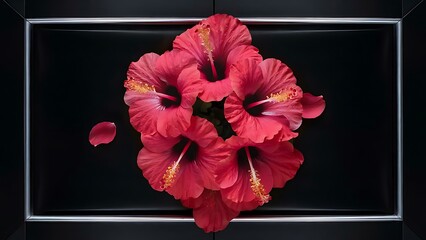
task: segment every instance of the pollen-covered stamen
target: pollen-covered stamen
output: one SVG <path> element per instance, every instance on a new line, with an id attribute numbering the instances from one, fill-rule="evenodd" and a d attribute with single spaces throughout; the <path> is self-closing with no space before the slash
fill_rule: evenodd
<path id="1" fill-rule="evenodd" d="M 160 97 L 168 99 L 172 101 L 177 101 L 177 98 L 173 96 L 168 95 L 163 93 L 156 92 L 156 90 L 154 86 L 152 84 L 151 86 L 146 83 L 141 82 L 131 78 L 131 79 L 126 80 L 124 83 L 124 87 L 129 90 L 135 91 L 142 94 L 151 93 Z"/>
<path id="2" fill-rule="evenodd" d="M 162 183 L 161 188 L 164 189 L 171 187 L 175 180 L 175 179 L 180 167 L 180 162 L 185 154 L 188 150 L 192 142 L 193 141 L 188 141 L 184 147 L 182 151 L 177 160 L 178 161 L 174 161 L 170 166 L 169 165 L 165 173 L 162 178 L 161 185 Z"/>
<path id="3" fill-rule="evenodd" d="M 201 41 L 201 45 L 203 46 L 204 50 L 204 51 L 207 55 L 211 67 L 214 80 L 217 80 L 218 76 L 213 57 L 213 47 L 210 40 L 210 28 L 208 25 L 204 24 L 200 24 L 198 29 L 196 31 Z"/>
<path id="4" fill-rule="evenodd" d="M 276 93 L 272 93 L 267 99 L 269 99 L 273 102 L 281 102 L 293 99 L 297 97 L 298 95 L 297 89 L 293 87 L 289 87 L 289 88 L 282 90 Z"/>
<path id="5" fill-rule="evenodd" d="M 250 152 L 248 147 L 245 147 L 245 150 L 247 157 L 250 169 L 251 170 L 248 170 L 250 177 L 251 188 L 258 201 L 261 206 L 266 203 L 271 199 L 270 195 L 266 193 L 266 191 L 262 183 L 259 175 L 257 171 L 254 169 Z"/>
<path id="6" fill-rule="evenodd" d="M 247 110 L 265 103 L 277 103 L 286 101 L 294 99 L 298 97 L 299 93 L 296 88 L 292 87 L 288 87 L 288 88 L 283 89 L 276 93 L 272 93 L 268 96 L 266 96 L 266 99 L 248 104 L 245 108 Z"/>

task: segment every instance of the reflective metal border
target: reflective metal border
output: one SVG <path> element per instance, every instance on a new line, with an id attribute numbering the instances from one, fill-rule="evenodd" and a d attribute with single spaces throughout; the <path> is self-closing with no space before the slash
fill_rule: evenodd
<path id="1" fill-rule="evenodd" d="M 25 127 L 25 150 L 25 217 L 27 221 L 36 222 L 194 222 L 194 218 L 174 216 L 89 216 L 33 215 L 31 196 L 31 184 L 30 180 L 31 176 L 30 165 L 30 73 L 31 33 L 32 25 L 39 24 L 149 24 L 157 24 L 161 25 L 170 24 L 194 24 L 201 20 L 200 18 L 28 18 L 25 27 L 25 99 L 24 103 Z M 394 215 L 388 215 L 372 216 L 368 215 L 358 216 L 347 216 L 343 215 L 335 216 L 266 216 L 238 218 L 231 221 L 236 222 L 361 222 L 384 221 L 402 221 L 403 214 L 402 193 L 403 142 L 402 143 L 403 125 L 402 104 L 403 100 L 402 87 L 402 18 L 240 18 L 241 21 L 247 24 L 270 24 L 268 25 L 277 24 L 389 24 L 394 25 L 395 36 L 396 40 L 396 53 L 397 115 L 397 140 L 396 203 Z"/>

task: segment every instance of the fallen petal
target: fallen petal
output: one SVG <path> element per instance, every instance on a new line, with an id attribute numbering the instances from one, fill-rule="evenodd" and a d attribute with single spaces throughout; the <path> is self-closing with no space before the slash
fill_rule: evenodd
<path id="1" fill-rule="evenodd" d="M 325 102 L 323 98 L 323 96 L 315 96 L 309 93 L 304 93 L 301 102 L 303 106 L 303 112 L 302 117 L 305 118 L 315 118 L 319 116 L 324 110 L 325 106 Z"/>
<path id="2" fill-rule="evenodd" d="M 89 134 L 89 142 L 95 147 L 100 144 L 107 144 L 111 142 L 115 138 L 116 132 L 116 127 L 114 123 L 112 122 L 101 122 L 97 124 L 91 129 L 91 130 Z"/>

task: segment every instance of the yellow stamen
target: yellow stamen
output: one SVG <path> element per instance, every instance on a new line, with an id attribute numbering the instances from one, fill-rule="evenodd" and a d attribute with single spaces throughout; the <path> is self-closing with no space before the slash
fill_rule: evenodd
<path id="1" fill-rule="evenodd" d="M 179 170 L 180 166 L 179 164 L 181 160 L 185 154 L 188 150 L 192 142 L 193 141 L 188 141 L 184 147 L 177 161 L 175 161 L 169 166 L 168 167 L 165 173 L 162 178 L 162 182 L 161 180 L 162 185 L 161 188 L 164 189 L 171 187 L 175 180 L 177 174 Z"/>
<path id="2" fill-rule="evenodd" d="M 137 91 L 135 92 L 141 93 L 154 92 L 156 91 L 154 85 L 150 86 L 146 83 L 140 82 L 142 81 L 137 81 L 133 79 L 129 79 L 124 82 L 124 87 L 130 90 Z"/>
<path id="3" fill-rule="evenodd" d="M 210 42 L 210 28 L 209 26 L 205 24 L 201 24 L 199 28 L 197 30 L 198 36 L 199 36 L 201 40 L 201 44 L 202 44 L 207 55 L 213 51 L 213 48 Z"/>
<path id="4" fill-rule="evenodd" d="M 245 150 L 249 164 L 250 170 L 248 170 L 250 177 L 251 188 L 258 201 L 261 206 L 266 203 L 268 203 L 271 198 L 269 194 L 266 191 L 263 185 L 259 176 L 258 172 L 254 169 L 250 152 L 248 148 L 249 147 L 245 147 Z"/>
<path id="5" fill-rule="evenodd" d="M 269 96 L 266 98 L 274 102 L 281 102 L 293 99 L 297 97 L 298 96 L 298 92 L 297 91 L 294 87 L 289 87 L 291 88 L 283 89 L 276 93 L 273 93 Z"/>
<path id="6" fill-rule="evenodd" d="M 251 176 L 250 178 L 251 188 L 254 194 L 258 200 L 260 205 L 264 205 L 263 204 L 268 202 L 270 199 L 271 198 L 269 194 L 267 194 L 262 183 L 258 173 L 256 170 L 252 171 L 253 170 L 248 170 Z"/>
<path id="7" fill-rule="evenodd" d="M 213 47 L 210 41 L 210 28 L 208 25 L 204 24 L 200 24 L 199 28 L 196 31 L 201 41 L 201 45 L 204 47 L 204 51 L 207 55 L 212 71 L 213 76 L 213 80 L 217 80 L 218 75 L 217 72 L 216 68 L 214 64 L 213 54 L 212 53 L 214 48 Z"/>
<path id="8" fill-rule="evenodd" d="M 163 189 L 167 189 L 168 188 L 174 183 L 175 179 L 180 167 L 179 164 L 179 162 L 175 161 L 172 165 L 168 167 L 162 179 L 162 184 L 161 188 Z"/>

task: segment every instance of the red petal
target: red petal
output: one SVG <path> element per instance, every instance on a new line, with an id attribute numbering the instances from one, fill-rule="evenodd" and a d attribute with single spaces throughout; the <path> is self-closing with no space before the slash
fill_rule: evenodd
<path id="1" fill-rule="evenodd" d="M 192 109 L 185 109 L 181 107 L 171 107 L 158 112 L 157 126 L 156 128 L 161 135 L 169 137 L 176 137 L 186 131 L 190 125 L 190 121 L 192 114 Z"/>
<path id="2" fill-rule="evenodd" d="M 103 122 L 96 124 L 91 130 L 89 134 L 89 142 L 95 147 L 100 144 L 107 144 L 111 142 L 115 138 L 116 132 L 116 127 L 114 123 L 112 122 Z"/>
<path id="3" fill-rule="evenodd" d="M 262 106 L 264 106 L 264 110 L 261 114 L 265 116 L 285 117 L 286 121 L 285 125 L 289 127 L 291 130 L 295 130 L 299 128 L 302 123 L 302 117 L 303 107 L 301 103 L 297 100 L 290 100 L 286 101 L 277 103 L 267 103 Z M 282 121 L 284 120 L 279 120 Z"/>
<path id="4" fill-rule="evenodd" d="M 250 176 L 249 172 L 243 168 L 239 168 L 238 177 L 235 183 L 230 187 L 222 190 L 222 194 L 227 201 L 228 205 L 234 209 L 239 211 L 252 210 L 258 206 L 259 206 L 259 203 L 255 196 L 251 187 Z M 268 165 L 258 160 L 254 160 L 253 165 L 254 169 L 258 172 L 261 184 L 263 185 L 266 194 L 269 194 L 272 188 L 273 184 L 273 179 L 271 170 Z M 233 160 L 238 162 L 238 159 Z"/>
<path id="5" fill-rule="evenodd" d="M 168 151 L 176 145 L 181 139 L 181 137 L 164 137 L 158 133 L 157 133 L 153 135 L 141 135 L 141 138 L 144 148 L 147 148 L 149 151 L 159 153 L 163 153 Z"/>
<path id="6" fill-rule="evenodd" d="M 227 69 L 229 72 L 231 65 L 238 63 L 240 60 L 250 59 L 258 63 L 262 62 L 262 57 L 258 52 L 259 50 L 255 47 L 251 45 L 243 45 L 235 48 L 230 52 L 227 58 Z"/>
<path id="7" fill-rule="evenodd" d="M 202 88 L 201 84 L 202 82 L 200 78 L 200 73 L 195 65 L 184 69 L 179 75 L 177 81 L 177 88 L 178 90 L 181 94 L 181 104 L 180 106 L 184 108 L 191 109 L 196 100 L 196 98 L 200 92 Z"/>
<path id="8" fill-rule="evenodd" d="M 273 180 L 273 187 L 278 188 L 284 187 L 285 183 L 294 177 L 303 162 L 303 156 L 298 150 L 294 149 L 293 145 L 289 142 L 268 141 L 263 144 L 259 145 L 260 153 L 260 157 L 264 163 L 268 165 L 272 172 Z"/>
<path id="9" fill-rule="evenodd" d="M 225 229 L 231 220 L 237 216 L 238 216 L 239 212 L 228 207 L 222 200 L 220 191 L 212 191 L 206 189 L 203 193 L 199 198 L 202 199 L 202 204 L 198 207 L 193 210 L 193 214 L 195 221 L 195 223 L 207 233 L 210 232 L 216 232 Z"/>
<path id="10" fill-rule="evenodd" d="M 237 96 L 241 99 L 245 99 L 246 96 L 255 94 L 257 90 L 258 90 L 262 83 L 262 73 L 258 67 L 258 62 L 254 59 L 245 59 L 232 66 L 230 72 L 229 78 L 231 79 L 231 85 L 233 89 Z"/>
<path id="11" fill-rule="evenodd" d="M 205 77 L 203 80 L 202 87 L 202 91 L 199 96 L 201 100 L 206 101 L 204 102 L 216 101 L 220 101 L 225 97 L 229 95 L 233 90 L 232 91 L 231 83 L 229 78 L 221 79 L 223 80 L 213 82 L 209 82 Z"/>
<path id="12" fill-rule="evenodd" d="M 196 59 L 199 65 L 202 65 L 202 63 L 207 61 L 206 55 L 205 55 L 203 46 L 201 45 L 201 41 L 196 31 L 198 27 L 198 24 L 190 29 L 186 30 L 185 32 L 181 34 L 176 37 L 173 43 L 173 48 L 186 51 Z"/>
<path id="13" fill-rule="evenodd" d="M 216 173 L 216 182 L 219 184 L 220 188 L 227 188 L 233 185 L 237 181 L 238 175 L 238 163 L 236 160 L 235 151 L 232 151 L 233 154 L 229 151 L 231 155 L 218 163 L 215 173 Z"/>
<path id="14" fill-rule="evenodd" d="M 164 87 L 164 82 L 159 78 L 154 70 L 157 61 L 159 57 L 159 55 L 155 53 L 147 53 L 142 56 L 137 62 L 132 62 L 129 67 L 127 74 L 127 79 L 134 79 L 138 81 L 141 81 L 150 85 L 154 85 L 154 87 L 158 89 Z"/>
<path id="15" fill-rule="evenodd" d="M 270 58 L 265 60 L 259 64 L 259 68 L 261 69 L 263 78 L 261 92 L 266 96 L 264 97 L 268 96 L 272 93 L 276 93 L 288 87 L 296 87 L 296 79 L 291 69 L 287 65 L 283 63 L 279 60 Z M 299 99 L 302 97 L 300 95 Z"/>
<path id="16" fill-rule="evenodd" d="M 130 121 L 132 125 L 137 131 L 142 133 L 151 135 L 157 132 L 157 124 L 158 112 L 160 112 L 161 106 L 161 100 L 158 96 L 151 94 L 139 94 L 133 91 L 126 91 L 124 98 L 125 102 L 129 107 L 129 111 Z"/>
<path id="17" fill-rule="evenodd" d="M 302 117 L 305 118 L 315 118 L 319 116 L 324 111 L 325 107 L 325 102 L 323 98 L 323 96 L 315 96 L 309 93 L 304 93 L 301 102 L 303 106 L 303 113 Z"/>
<path id="18" fill-rule="evenodd" d="M 181 199 L 196 198 L 200 196 L 203 191 L 204 187 L 203 188 L 204 183 L 201 174 L 200 170 L 195 161 L 189 162 L 182 161 L 181 164 L 180 169 L 177 174 L 174 184 L 169 188 L 165 190 L 170 194 L 173 195 L 175 199 Z"/>
<path id="19" fill-rule="evenodd" d="M 155 71 L 160 79 L 168 83 L 168 85 L 177 86 L 177 80 L 179 75 L 184 69 L 193 65 L 196 67 L 196 61 L 192 56 L 185 52 L 177 50 L 173 50 L 171 51 L 167 51 L 159 57 L 157 62 L 155 66 Z"/>
<path id="20" fill-rule="evenodd" d="M 211 30 L 211 36 L 213 45 L 216 51 L 223 52 L 223 55 L 226 56 L 236 47 L 242 45 L 251 45 L 251 36 L 249 31 L 247 27 L 241 23 L 238 19 L 232 16 L 224 14 L 216 14 L 212 16 L 201 22 L 210 26 Z"/>
<path id="21" fill-rule="evenodd" d="M 222 139 L 218 137 L 216 141 L 209 145 L 205 148 L 199 148 L 199 156 L 197 160 L 198 165 L 201 172 L 201 175 L 204 181 L 204 187 L 208 189 L 215 190 L 219 190 L 220 188 L 218 184 L 215 179 L 215 173 L 217 168 L 220 161 L 227 158 L 229 153 L 223 149 L 225 144 Z"/>
<path id="22" fill-rule="evenodd" d="M 191 122 L 190 126 L 185 133 L 182 134 L 190 139 L 195 141 L 200 147 L 204 148 L 211 144 L 215 142 L 218 138 L 217 132 L 213 124 L 207 120 L 203 118 L 195 116 L 191 117 Z"/>
<path id="23" fill-rule="evenodd" d="M 173 155 L 170 151 L 160 153 L 156 152 L 152 152 L 148 150 L 145 146 L 139 153 L 137 158 L 137 162 L 138 166 L 142 171 L 143 175 L 149 182 L 153 189 L 159 191 L 163 191 L 162 184 L 163 176 L 169 166 L 176 160 L 178 156 Z"/>

